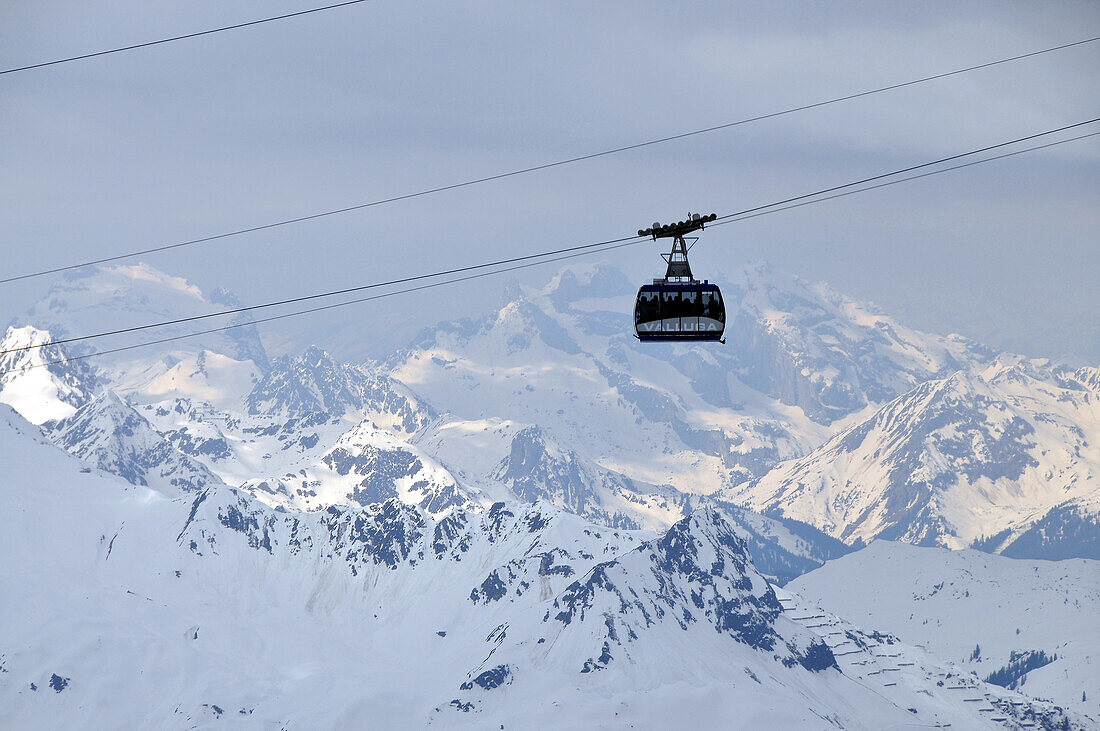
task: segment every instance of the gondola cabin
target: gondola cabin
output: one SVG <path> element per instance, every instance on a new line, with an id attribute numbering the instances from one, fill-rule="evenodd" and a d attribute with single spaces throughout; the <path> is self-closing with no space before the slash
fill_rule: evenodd
<path id="1" fill-rule="evenodd" d="M 723 341 L 725 310 L 719 287 L 705 280 L 701 282 L 693 278 L 688 261 L 684 235 L 703 228 L 705 223 L 716 219 L 715 215 L 702 216 L 693 214 L 686 221 L 664 225 L 655 222 L 650 229 L 639 230 L 639 235 L 673 239 L 672 251 L 663 257 L 668 265 L 665 277 L 641 286 L 637 294 L 634 315 L 636 337 L 642 342 L 665 341 Z"/>
<path id="2" fill-rule="evenodd" d="M 705 282 L 690 284 L 675 284 L 656 281 L 654 284 L 643 285 L 638 292 L 635 309 L 635 332 L 640 341 L 695 340 L 721 340 L 724 330 L 725 314 L 720 291 L 717 285 Z"/>

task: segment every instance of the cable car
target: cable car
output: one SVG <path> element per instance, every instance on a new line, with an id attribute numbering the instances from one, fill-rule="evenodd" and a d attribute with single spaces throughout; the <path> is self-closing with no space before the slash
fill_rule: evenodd
<path id="1" fill-rule="evenodd" d="M 724 341 L 722 337 L 725 324 L 725 310 L 719 287 L 705 280 L 701 282 L 693 278 L 687 256 L 689 248 L 685 243 L 685 235 L 704 228 L 704 224 L 716 220 L 716 215 L 689 214 L 686 220 L 671 224 L 654 223 L 651 228 L 638 231 L 638 235 L 673 239 L 671 253 L 661 255 L 668 265 L 665 277 L 641 286 L 637 294 L 634 316 L 636 338 L 643 342 L 666 341 Z"/>

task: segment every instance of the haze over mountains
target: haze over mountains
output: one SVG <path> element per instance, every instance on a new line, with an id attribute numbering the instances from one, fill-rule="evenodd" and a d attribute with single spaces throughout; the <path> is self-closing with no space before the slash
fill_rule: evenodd
<path id="1" fill-rule="evenodd" d="M 114 629 L 109 615 L 136 617 L 120 589 L 150 598 L 138 624 L 152 635 L 201 615 L 217 640 L 286 674 L 276 678 L 196 650 L 195 639 L 120 648 L 107 662 L 123 667 L 148 651 L 224 675 L 226 697 L 214 697 L 212 684 L 188 686 L 148 718 L 177 713 L 199 723 L 229 712 L 302 722 L 324 697 L 331 722 L 364 718 L 350 680 L 321 688 L 329 674 L 366 678 L 352 648 L 295 662 L 300 646 L 265 648 L 258 637 L 292 618 L 326 648 L 343 621 L 363 631 L 355 647 L 401 666 L 395 679 L 369 676 L 394 724 L 554 720 L 563 704 L 580 720 L 611 711 L 597 696 L 622 698 L 623 719 L 649 718 L 658 699 L 688 692 L 705 718 L 716 720 L 740 707 L 754 719 L 856 726 L 971 719 L 974 725 L 1088 725 L 1094 705 L 1064 695 L 1056 707 L 967 679 L 967 700 L 943 689 L 958 653 L 940 656 L 915 633 L 884 640 L 878 614 L 825 605 L 839 615 L 816 627 L 804 598 L 774 588 L 833 559 L 887 561 L 875 538 L 950 549 L 970 547 L 1015 558 L 1078 559 L 1083 592 L 1100 556 L 1100 368 L 1069 369 L 1000 353 L 963 338 L 918 332 L 832 290 L 757 264 L 722 284 L 728 314 L 725 346 L 639 345 L 630 332 L 634 285 L 612 266 L 565 267 L 541 289 L 514 287 L 481 317 L 440 323 L 382 361 L 342 364 L 317 346 L 271 358 L 253 326 L 85 360 L 71 359 L 113 342 L 5 354 L 0 401 L 10 405 L 3 440 L 10 462 L 3 483 L 26 516 L 87 512 L 89 524 L 51 548 L 46 538 L 7 541 L 4 561 L 40 550 L 36 571 L 56 578 L 64 555 L 79 555 L 108 608 L 84 625 L 65 620 L 56 639 L 10 619 L 0 662 L 43 687 L 44 652 L 72 669 L 58 706 L 47 706 L 26 686 L 0 685 L 22 720 L 63 718 L 66 704 L 99 702 L 110 688 L 92 677 L 96 653 L 75 651 Z M 136 323 L 231 308 L 230 293 L 206 294 L 145 264 L 86 271 L 68 278 L 8 330 L 0 350 L 101 330 L 119 312 Z M 18 577 L 35 585 L 34 602 L 68 601 L 29 568 Z M 1100 678 L 1080 659 L 1064 670 L 1083 688 Z M 213 592 L 215 609 L 182 598 L 188 591 Z M 40 470 L 17 456 L 32 444 Z M 525 718 L 518 699 L 541 699 Z M 905 679 L 884 686 L 875 671 Z M 139 719 L 112 708 L 108 718 Z"/>

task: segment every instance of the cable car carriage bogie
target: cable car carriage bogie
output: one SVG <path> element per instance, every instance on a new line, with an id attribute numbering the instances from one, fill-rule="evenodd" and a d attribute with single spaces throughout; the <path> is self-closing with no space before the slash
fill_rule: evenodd
<path id="1" fill-rule="evenodd" d="M 725 311 L 719 287 L 705 280 L 699 281 L 693 277 L 687 257 L 688 247 L 685 242 L 686 234 L 703 229 L 705 223 L 715 220 L 716 214 L 705 216 L 689 215 L 685 221 L 663 225 L 656 223 L 649 229 L 639 230 L 638 235 L 673 239 L 671 253 L 662 255 L 668 265 L 665 277 L 641 286 L 637 294 L 634 316 L 636 337 L 642 342 L 667 341 L 724 341 L 722 337 L 725 323 Z"/>

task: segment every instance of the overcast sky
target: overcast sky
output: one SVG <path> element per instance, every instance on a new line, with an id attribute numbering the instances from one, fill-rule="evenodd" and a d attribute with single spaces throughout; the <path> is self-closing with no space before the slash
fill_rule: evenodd
<path id="1" fill-rule="evenodd" d="M 332 209 L 699 128 L 1099 35 L 1100 3 L 883 3 L 456 2 L 376 0 L 333 11 L 65 65 L 0 76 L 0 213 L 4 276 Z M 689 210 L 722 214 L 1100 115 L 1100 42 L 930 83 L 539 173 L 145 258 L 150 264 L 209 289 L 220 284 L 255 302 L 631 234 L 653 221 L 675 219 Z M 1100 145 L 1100 137 L 713 230 L 692 262 L 700 275 L 759 259 L 875 303 L 904 323 L 937 332 L 956 331 L 1021 353 L 1100 362 Z M 320 1 L 291 0 L 41 0 L 0 3 L 0 67 L 6 68 L 311 7 Z M 485 281 L 419 296 L 415 311 L 457 312 L 453 299 L 495 298 L 502 284 Z M 3 321 L 26 309 L 52 282 L 44 279 L 0 287 Z M 659 272 L 655 250 L 643 246 L 622 250 L 608 259 L 642 280 Z M 386 316 L 398 299 L 325 315 L 337 325 Z"/>

